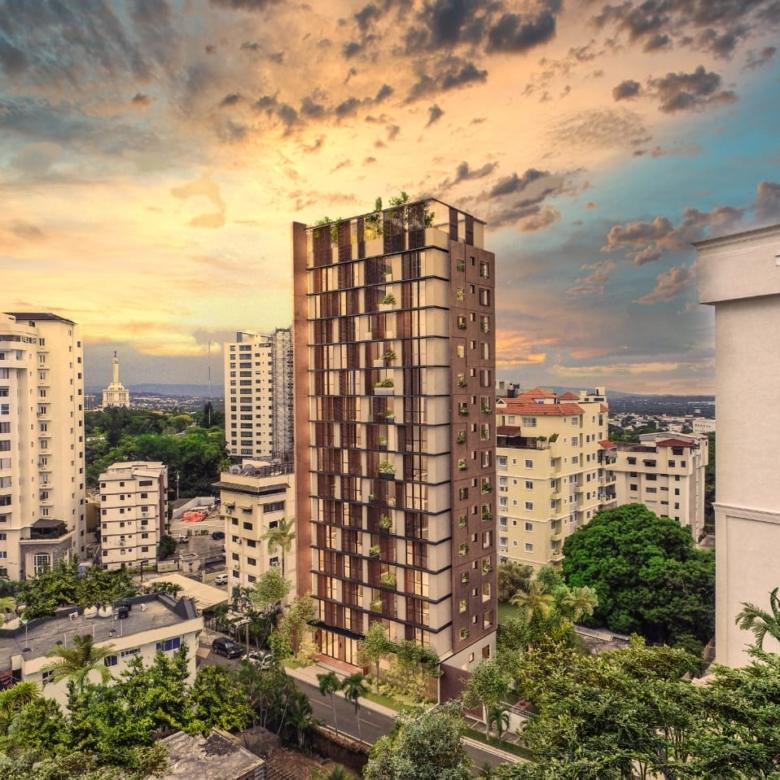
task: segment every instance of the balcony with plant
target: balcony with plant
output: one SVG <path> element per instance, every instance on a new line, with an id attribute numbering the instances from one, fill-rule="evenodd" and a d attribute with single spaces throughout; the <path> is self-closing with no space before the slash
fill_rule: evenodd
<path id="1" fill-rule="evenodd" d="M 458 410 L 458 414 L 461 416 L 469 416 L 469 409 L 467 404 L 463 403 L 459 405 Z"/>
<path id="2" fill-rule="evenodd" d="M 387 377 L 374 384 L 374 395 L 392 395 L 394 388 L 394 382 L 392 378 Z"/>
<path id="3" fill-rule="evenodd" d="M 381 613 L 382 611 L 382 598 L 378 597 L 371 600 L 370 607 L 371 611 Z"/>
<path id="4" fill-rule="evenodd" d="M 377 544 L 370 546 L 368 551 L 369 557 L 379 557 L 380 553 L 380 546 Z"/>
<path id="5" fill-rule="evenodd" d="M 457 463 L 457 467 L 459 471 L 463 472 L 467 470 L 467 463 L 465 459 L 459 459 Z"/>
<path id="6" fill-rule="evenodd" d="M 488 561 L 483 561 L 482 566 L 482 574 L 485 575 L 489 574 L 493 571 L 493 567 L 491 563 Z"/>
<path id="7" fill-rule="evenodd" d="M 396 298 L 392 293 L 388 293 L 384 295 L 379 304 L 380 310 L 386 311 L 392 309 L 396 304 Z"/>
<path id="8" fill-rule="evenodd" d="M 482 520 L 487 522 L 493 520 L 493 515 L 489 507 L 483 506 L 481 513 Z"/>
<path id="9" fill-rule="evenodd" d="M 389 531 L 392 527 L 393 523 L 391 516 L 386 514 L 381 514 L 378 521 L 379 528 L 385 531 Z"/>
<path id="10" fill-rule="evenodd" d="M 482 401 L 481 404 L 481 411 L 486 414 L 490 414 L 492 412 L 492 408 L 489 402 Z"/>
<path id="11" fill-rule="evenodd" d="M 379 450 L 386 451 L 388 447 L 388 441 L 386 437 L 380 436 L 377 441 L 377 446 Z"/>
<path id="12" fill-rule="evenodd" d="M 484 494 L 491 494 L 493 489 L 492 484 L 489 479 L 483 479 L 481 485 L 481 492 Z"/>
<path id="13" fill-rule="evenodd" d="M 467 380 L 464 374 L 459 374 L 457 380 L 457 385 L 462 388 L 467 386 Z"/>
<path id="14" fill-rule="evenodd" d="M 383 353 L 382 358 L 385 365 L 390 365 L 397 360 L 397 355 L 395 351 L 390 348 Z"/>
<path id="15" fill-rule="evenodd" d="M 379 463 L 378 470 L 378 474 L 381 479 L 391 480 L 395 478 L 395 467 L 391 462 L 384 461 Z"/>
<path id="16" fill-rule="evenodd" d="M 457 433 L 456 440 L 457 444 L 461 444 L 459 445 L 465 444 L 466 440 L 466 433 L 465 431 L 461 431 Z"/>
<path id="17" fill-rule="evenodd" d="M 397 580 L 396 575 L 392 572 L 385 572 L 380 575 L 379 580 L 380 584 L 386 587 L 391 588 L 396 588 L 397 584 Z"/>
<path id="18" fill-rule="evenodd" d="M 458 527 L 462 528 L 466 527 L 467 523 L 467 516 L 465 514 L 458 516 L 458 522 L 457 520 Z"/>

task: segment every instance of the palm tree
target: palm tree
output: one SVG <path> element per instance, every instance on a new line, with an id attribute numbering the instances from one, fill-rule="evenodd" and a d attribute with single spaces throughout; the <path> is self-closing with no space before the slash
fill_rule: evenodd
<path id="1" fill-rule="evenodd" d="M 263 537 L 267 543 L 269 553 L 274 554 L 279 549 L 281 556 L 281 572 L 284 576 L 284 569 L 285 553 L 290 551 L 295 538 L 294 525 L 295 521 L 284 518 L 278 522 L 276 527 L 269 529 Z"/>
<path id="2" fill-rule="evenodd" d="M 497 737 L 500 741 L 502 735 L 509 727 L 509 714 L 507 709 L 504 705 L 499 703 L 490 707 L 487 716 L 487 735 L 489 740 L 492 725 L 495 725 L 496 729 Z"/>
<path id="3" fill-rule="evenodd" d="M 4 716 L 8 717 L 22 709 L 23 707 L 41 697 L 41 692 L 37 683 L 30 681 L 23 681 L 17 683 L 9 688 L 0 693 L 0 712 Z"/>
<path id="4" fill-rule="evenodd" d="M 511 603 L 521 609 L 529 620 L 547 617 L 552 607 L 555 598 L 550 594 L 546 592 L 544 584 L 537 579 L 531 582 L 527 591 L 520 590 L 511 598 Z"/>
<path id="5" fill-rule="evenodd" d="M 776 587 L 771 592 L 769 598 L 770 612 L 763 610 L 751 603 L 742 603 L 743 609 L 737 616 L 736 623 L 740 629 L 753 631 L 756 641 L 756 645 L 759 650 L 763 649 L 763 643 L 767 633 L 780 643 L 780 598 L 778 594 L 780 588 Z"/>
<path id="6" fill-rule="evenodd" d="M 358 738 L 362 741 L 361 725 L 359 711 L 359 698 L 364 696 L 368 693 L 368 689 L 365 683 L 365 676 L 361 673 L 357 672 L 345 678 L 341 684 L 341 688 L 344 693 L 345 698 L 352 703 L 355 709 L 358 729 Z"/>
<path id="7" fill-rule="evenodd" d="M 324 696 L 330 695 L 333 712 L 334 727 L 338 735 L 338 729 L 334 693 L 340 689 L 341 685 L 339 678 L 334 672 L 329 672 L 317 675 L 320 693 Z"/>
<path id="8" fill-rule="evenodd" d="M 12 597 L 0 597 L 0 627 L 4 624 L 5 620 L 5 613 L 12 610 L 16 608 L 16 600 Z"/>
<path id="9" fill-rule="evenodd" d="M 591 616 L 598 605 L 598 597 L 594 589 L 586 586 L 567 589 L 560 599 L 559 606 L 562 614 L 568 618 L 573 622 L 578 622 L 582 617 Z"/>
<path id="10" fill-rule="evenodd" d="M 287 723 L 292 726 L 296 733 L 299 748 L 303 751 L 306 734 L 315 722 L 312 716 L 312 707 L 307 697 L 299 691 L 295 691 L 295 695 L 291 699 L 290 703 L 291 705 L 287 713 Z"/>
<path id="11" fill-rule="evenodd" d="M 81 689 L 92 671 L 97 671 L 104 684 L 112 677 L 105 663 L 106 657 L 110 655 L 112 650 L 112 645 L 97 648 L 91 635 L 75 635 L 72 647 L 60 646 L 55 647 L 46 655 L 59 659 L 57 663 L 52 664 L 43 670 L 53 672 L 53 681 L 57 682 L 64 679 L 72 679 Z"/>

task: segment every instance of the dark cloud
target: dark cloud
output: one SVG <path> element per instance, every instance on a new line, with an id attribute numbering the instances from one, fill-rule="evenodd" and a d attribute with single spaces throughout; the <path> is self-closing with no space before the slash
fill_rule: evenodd
<path id="1" fill-rule="evenodd" d="M 300 110 L 300 114 L 308 118 L 315 119 L 322 117 L 326 114 L 326 108 L 324 104 L 320 102 L 313 96 L 306 96 L 302 101 Z"/>
<path id="2" fill-rule="evenodd" d="M 430 127 L 434 123 L 438 122 L 445 112 L 436 104 L 430 106 L 428 110 L 429 118 L 426 127 Z"/>
<path id="3" fill-rule="evenodd" d="M 436 65 L 436 72 L 432 75 L 425 73 L 420 73 L 417 81 L 413 86 L 408 97 L 409 102 L 426 96 L 486 81 L 487 77 L 487 70 L 481 70 L 472 62 L 463 60 L 457 57 L 450 57 L 439 61 Z"/>
<path id="4" fill-rule="evenodd" d="M 27 58 L 23 52 L 17 48 L 10 42 L 0 38 L 0 65 L 7 76 L 12 77 L 19 75 L 25 70 L 28 64 Z"/>
<path id="5" fill-rule="evenodd" d="M 639 82 L 632 80 L 625 80 L 613 88 L 613 100 L 618 101 L 628 99 L 635 97 L 641 92 L 641 86 Z"/>
<path id="6" fill-rule="evenodd" d="M 389 142 L 393 140 L 399 135 L 401 128 L 397 125 L 393 124 L 387 126 L 387 138 Z"/>
<path id="7" fill-rule="evenodd" d="M 626 109 L 591 109 L 576 114 L 565 119 L 552 129 L 552 137 L 555 142 L 575 147 L 617 147 L 636 146 L 650 139 L 639 115 Z"/>
<path id="8" fill-rule="evenodd" d="M 241 44 L 240 49 L 250 51 L 260 51 L 261 47 L 260 43 L 256 42 L 245 41 Z"/>
<path id="9" fill-rule="evenodd" d="M 277 4 L 281 0 L 208 0 L 212 6 L 245 11 L 261 12 L 266 10 Z"/>
<path id="10" fill-rule="evenodd" d="M 486 177 L 496 169 L 498 163 L 492 162 L 488 162 L 476 169 L 472 169 L 468 162 L 464 161 L 457 166 L 455 174 L 451 179 L 446 179 L 439 187 L 440 190 L 446 190 L 462 182 L 474 180 Z"/>
<path id="11" fill-rule="evenodd" d="M 774 57 L 777 52 L 777 47 L 773 46 L 763 47 L 759 52 L 753 51 L 749 51 L 745 64 L 745 68 L 749 70 L 754 70 L 763 66 L 770 62 Z"/>
<path id="12" fill-rule="evenodd" d="M 676 266 L 658 274 L 655 287 L 651 292 L 635 300 L 636 304 L 649 305 L 671 301 L 695 282 L 695 270 L 693 266 Z"/>
<path id="13" fill-rule="evenodd" d="M 365 47 L 365 42 L 350 41 L 344 44 L 342 51 L 345 58 L 349 59 L 359 54 Z"/>
<path id="14" fill-rule="evenodd" d="M 236 105 L 240 103 L 243 99 L 241 95 L 237 93 L 230 93 L 221 100 L 219 104 L 220 107 L 231 107 Z"/>
<path id="15" fill-rule="evenodd" d="M 376 95 L 374 99 L 374 103 L 378 104 L 389 98 L 394 92 L 393 87 L 386 83 L 381 86 Z"/>
<path id="16" fill-rule="evenodd" d="M 692 73 L 668 73 L 665 77 L 649 79 L 648 84 L 649 88 L 659 100 L 659 109 L 666 113 L 681 111 L 702 109 L 715 104 L 731 103 L 737 99 L 733 91 L 721 89 L 722 80 L 719 74 L 709 71 L 700 65 Z"/>
<path id="17" fill-rule="evenodd" d="M 152 98 L 148 95 L 140 92 L 135 94 L 131 100 L 131 104 L 138 107 L 146 107 L 152 104 Z"/>
<path id="18" fill-rule="evenodd" d="M 362 101 L 354 97 L 350 97 L 337 105 L 334 110 L 334 113 L 337 118 L 343 118 L 349 116 L 355 115 L 362 104 Z"/>
<path id="19" fill-rule="evenodd" d="M 644 45 L 644 51 L 649 52 L 657 51 L 670 48 L 672 44 L 672 40 L 670 36 L 664 33 L 656 33 L 647 39 L 646 43 Z"/>
<path id="20" fill-rule="evenodd" d="M 529 169 L 521 176 L 515 173 L 499 181 L 489 192 L 489 196 L 493 197 L 515 193 L 525 190 L 531 183 L 550 175 L 549 172 L 533 169 Z"/>
<path id="21" fill-rule="evenodd" d="M 274 117 L 282 123 L 288 131 L 299 122 L 299 114 L 293 107 L 286 103 L 280 102 L 275 95 L 271 96 L 266 95 L 261 97 L 255 102 L 253 106 L 256 110 L 264 113 L 270 117 Z"/>
<path id="22" fill-rule="evenodd" d="M 513 13 L 504 14 L 496 24 L 490 29 L 488 37 L 488 51 L 495 51 L 523 52 L 550 40 L 556 35 L 556 17 L 551 11 L 545 10 L 532 18 L 521 14 Z"/>

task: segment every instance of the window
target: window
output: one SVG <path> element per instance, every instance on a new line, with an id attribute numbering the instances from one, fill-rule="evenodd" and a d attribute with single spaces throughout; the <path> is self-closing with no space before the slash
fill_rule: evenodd
<path id="1" fill-rule="evenodd" d="M 156 651 L 168 651 L 180 649 L 181 641 L 180 637 L 175 637 L 170 639 L 169 639 L 156 643 Z"/>
<path id="2" fill-rule="evenodd" d="M 529 532 L 532 532 L 534 527 L 532 522 L 525 522 L 525 530 Z"/>
<path id="3" fill-rule="evenodd" d="M 108 667 L 117 665 L 118 659 L 116 655 L 109 655 L 104 658 L 104 664 Z"/>
<path id="4" fill-rule="evenodd" d="M 533 502 L 525 502 L 525 510 L 530 511 L 532 511 L 534 507 L 534 506 Z"/>
<path id="5" fill-rule="evenodd" d="M 525 461 L 525 468 L 533 468 L 533 460 L 527 459 Z"/>
<path id="6" fill-rule="evenodd" d="M 533 552 L 534 547 L 532 543 L 525 543 L 524 547 L 525 551 L 529 552 Z"/>
<path id="7" fill-rule="evenodd" d="M 120 657 L 124 658 L 135 655 L 140 653 L 140 647 L 136 647 L 134 648 L 130 648 L 120 651 Z"/>

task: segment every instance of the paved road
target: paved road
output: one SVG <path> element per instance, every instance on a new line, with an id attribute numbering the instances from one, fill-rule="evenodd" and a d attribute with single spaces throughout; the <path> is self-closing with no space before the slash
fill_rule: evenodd
<path id="1" fill-rule="evenodd" d="M 389 734 L 393 729 L 394 718 L 360 706 L 360 733 L 358 733 L 357 719 L 353 705 L 341 697 L 335 696 L 337 726 L 339 730 L 355 737 L 359 737 L 368 742 L 372 743 L 382 736 Z M 316 686 L 293 678 L 296 685 L 310 700 L 316 717 L 329 725 L 334 726 L 333 713 L 330 697 L 323 697 Z M 487 764 L 493 768 L 502 764 L 503 760 L 492 753 L 467 743 L 466 750 L 474 762 L 476 768 L 480 768 Z"/>

